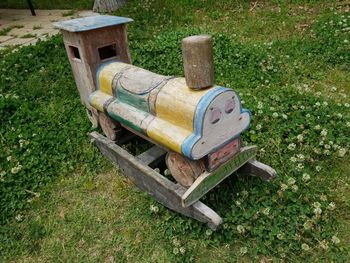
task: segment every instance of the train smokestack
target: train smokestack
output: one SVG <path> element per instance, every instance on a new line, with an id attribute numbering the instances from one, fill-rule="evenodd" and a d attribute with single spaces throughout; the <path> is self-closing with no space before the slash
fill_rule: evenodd
<path id="1" fill-rule="evenodd" d="M 213 44 L 212 37 L 208 35 L 196 35 L 194 36 L 187 37 L 182 40 L 182 51 L 184 68 L 184 72 L 186 80 L 186 83 L 189 88 L 198 90 L 210 87 L 214 85 L 214 73 L 213 50 Z"/>

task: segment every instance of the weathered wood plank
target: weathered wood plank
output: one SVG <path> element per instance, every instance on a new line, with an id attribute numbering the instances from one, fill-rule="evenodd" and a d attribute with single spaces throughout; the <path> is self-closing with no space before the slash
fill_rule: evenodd
<path id="1" fill-rule="evenodd" d="M 163 149 L 162 149 L 157 146 L 153 146 L 153 147 L 138 155 L 136 158 L 142 162 L 146 165 L 150 165 L 158 160 L 164 156 L 167 152 Z"/>
<path id="2" fill-rule="evenodd" d="M 182 205 L 185 207 L 189 206 L 197 201 L 205 194 L 216 186 L 222 181 L 242 166 L 248 161 L 254 158 L 257 152 L 257 146 L 249 146 L 247 147 L 243 147 L 240 152 L 236 155 L 229 161 L 221 166 L 216 170 L 210 173 L 206 172 L 199 176 L 197 179 L 185 193 L 182 197 Z"/>
<path id="3" fill-rule="evenodd" d="M 249 175 L 258 177 L 266 181 L 269 181 L 274 179 L 278 176 L 275 170 L 269 166 L 258 161 L 254 160 L 250 160 L 237 171 L 238 174 L 246 175 L 247 174 Z"/>
<path id="4" fill-rule="evenodd" d="M 183 56 L 184 72 L 187 84 L 189 88 L 196 89 L 201 89 L 213 86 L 214 84 L 214 70 L 213 47 L 213 42 L 211 36 L 207 35 L 196 35 L 187 37 L 182 40 L 182 52 Z"/>
<path id="5" fill-rule="evenodd" d="M 187 189 L 177 184 L 175 184 L 160 174 L 156 172 L 150 167 L 145 165 L 125 150 L 97 132 L 94 132 L 89 135 L 94 141 L 96 145 L 101 151 L 103 155 L 110 159 L 113 163 L 118 165 L 125 175 L 129 177 L 137 187 L 153 196 L 156 200 L 168 208 L 181 214 L 195 219 L 208 225 L 211 229 L 216 230 L 221 223 L 222 225 L 222 218 L 214 211 L 203 203 L 199 201 L 188 207 L 183 207 L 181 204 L 181 197 Z"/>

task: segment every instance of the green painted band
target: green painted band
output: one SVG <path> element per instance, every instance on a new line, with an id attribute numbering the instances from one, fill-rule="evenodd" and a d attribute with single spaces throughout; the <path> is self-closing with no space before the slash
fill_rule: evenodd
<path id="1" fill-rule="evenodd" d="M 222 181 L 230 175 L 237 170 L 247 162 L 253 158 L 254 158 L 257 152 L 257 146 L 250 146 L 252 147 L 242 148 L 241 152 L 233 157 L 232 159 L 211 173 L 204 174 L 197 178 L 197 180 L 202 180 L 195 186 L 196 182 L 185 193 L 182 198 L 182 203 L 184 207 L 187 207 L 199 200 L 200 198 L 212 189 Z"/>

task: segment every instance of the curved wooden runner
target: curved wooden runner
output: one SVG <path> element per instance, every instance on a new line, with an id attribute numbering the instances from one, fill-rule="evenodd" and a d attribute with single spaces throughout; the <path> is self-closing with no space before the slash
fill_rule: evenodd
<path id="1" fill-rule="evenodd" d="M 217 169 L 210 173 L 206 172 L 199 176 L 196 180 L 191 186 L 184 194 L 182 197 L 182 203 L 183 207 L 187 207 L 193 204 L 209 191 L 230 175 L 241 167 L 250 160 L 254 158 L 257 152 L 257 146 L 249 146 L 241 148 L 240 152 L 226 163 Z"/>
<path id="2" fill-rule="evenodd" d="M 129 177 L 137 187 L 153 196 L 156 200 L 170 209 L 189 217 L 193 218 L 208 225 L 211 229 L 216 230 L 221 223 L 222 225 L 222 218 L 214 211 L 203 203 L 199 201 L 187 207 L 183 207 L 181 204 L 181 197 L 187 189 L 180 185 L 172 182 L 147 165 L 153 160 L 152 155 L 155 156 L 160 153 L 154 149 L 147 150 L 150 154 L 145 153 L 135 157 L 109 139 L 96 132 L 91 132 L 90 136 L 101 151 L 103 155 L 110 159 L 113 163 L 118 165 L 125 175 Z"/>

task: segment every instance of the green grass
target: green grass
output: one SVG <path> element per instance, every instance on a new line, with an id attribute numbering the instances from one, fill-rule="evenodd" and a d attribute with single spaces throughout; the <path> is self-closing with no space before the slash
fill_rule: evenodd
<path id="1" fill-rule="evenodd" d="M 55 37 L 34 47 L 25 47 L 14 53 L 2 51 L 0 81 L 1 93 L 0 100 L 1 142 L 0 161 L 0 199 L 1 215 L 0 256 L 6 261 L 26 262 L 57 261 L 89 262 L 112 261 L 173 262 L 279 261 L 346 262 L 349 256 L 350 208 L 350 162 L 349 53 L 347 24 L 350 18 L 345 4 L 326 1 L 277 1 L 252 4 L 241 1 L 156 1 L 149 2 L 129 1 L 128 5 L 115 14 L 131 17 L 136 21 L 129 28 L 129 42 L 134 64 L 162 74 L 183 75 L 180 45 L 181 39 L 191 34 L 210 33 L 214 38 L 216 82 L 239 92 L 246 108 L 252 109 L 253 119 L 250 129 L 243 136 L 245 143 L 259 145 L 258 159 L 277 169 L 280 178 L 271 183 L 264 183 L 255 178 L 239 178 L 232 176 L 204 197 L 203 201 L 218 212 L 224 219 L 224 228 L 214 233 L 201 224 L 172 212 L 159 205 L 150 197 L 139 191 L 108 162 L 89 141 L 87 134 L 92 130 L 80 102 L 61 38 Z M 340 239 L 339 245 L 332 242 L 333 235 Z M 321 206 L 321 215 L 315 214 L 315 208 Z M 342 148 L 347 151 L 344 157 L 339 157 Z M 157 206 L 159 211 L 152 213 L 151 206 Z M 310 180 L 306 180 L 305 172 L 311 176 Z M 333 211 L 331 201 L 336 205 Z"/>
<path id="2" fill-rule="evenodd" d="M 40 26 L 35 26 L 37 25 L 33 26 L 33 30 L 38 30 L 43 28 Z"/>
<path id="3" fill-rule="evenodd" d="M 62 15 L 62 17 L 73 16 L 76 12 L 73 10 L 69 10 L 71 11 L 64 12 L 60 15 Z"/>
<path id="4" fill-rule="evenodd" d="M 36 34 L 27 33 L 29 34 L 22 35 L 21 38 L 35 38 L 36 36 Z"/>
<path id="5" fill-rule="evenodd" d="M 23 26 L 21 25 L 14 25 L 12 26 L 11 26 L 4 28 L 0 30 L 0 36 L 6 36 L 12 29 L 19 28 L 23 28 Z"/>

